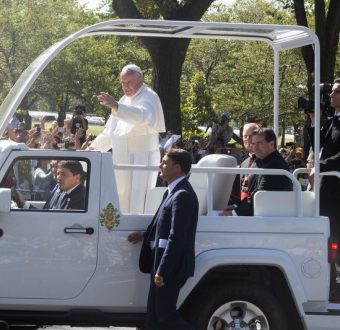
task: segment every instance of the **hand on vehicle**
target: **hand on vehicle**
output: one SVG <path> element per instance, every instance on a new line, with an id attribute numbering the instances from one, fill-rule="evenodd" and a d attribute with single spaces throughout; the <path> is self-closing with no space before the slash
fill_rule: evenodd
<path id="1" fill-rule="evenodd" d="M 154 282 L 157 287 L 160 288 L 164 286 L 165 285 L 164 278 L 161 276 L 157 274 L 156 274 L 154 278 Z"/>
<path id="2" fill-rule="evenodd" d="M 314 180 L 315 172 L 315 168 L 312 168 L 312 169 L 309 175 L 309 182 L 311 186 L 311 189 L 313 192 L 314 188 Z"/>
<path id="3" fill-rule="evenodd" d="M 128 236 L 127 240 L 131 243 L 136 244 L 142 241 L 143 241 L 144 237 L 144 233 L 141 231 L 137 231 L 132 233 Z"/>

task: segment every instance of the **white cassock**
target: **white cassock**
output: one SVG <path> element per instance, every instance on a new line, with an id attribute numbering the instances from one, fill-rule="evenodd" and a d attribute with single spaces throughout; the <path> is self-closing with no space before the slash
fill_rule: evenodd
<path id="1" fill-rule="evenodd" d="M 131 98 L 125 95 L 118 101 L 118 110 L 116 116 L 111 115 L 108 120 L 102 133 L 95 139 L 91 145 L 94 149 L 105 151 L 112 149 L 113 164 L 159 165 L 160 160 L 159 141 L 159 133 L 165 131 L 164 115 L 161 103 L 158 95 L 144 84 Z M 115 173 L 117 186 L 120 202 L 120 207 L 123 212 L 130 213 L 143 213 L 146 194 L 147 190 L 156 185 L 157 173 L 144 171 L 131 171 L 116 170 Z"/>

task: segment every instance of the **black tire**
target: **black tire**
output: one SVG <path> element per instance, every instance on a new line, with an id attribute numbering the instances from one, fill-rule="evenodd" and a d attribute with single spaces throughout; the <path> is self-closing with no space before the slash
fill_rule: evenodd
<path id="1" fill-rule="evenodd" d="M 8 330 L 9 328 L 8 324 L 4 321 L 0 320 L 0 330 Z"/>
<path id="2" fill-rule="evenodd" d="M 190 310 L 190 322 L 196 330 L 218 330 L 238 328 L 242 325 L 242 329 L 281 330 L 287 330 L 288 328 L 285 312 L 278 300 L 264 287 L 248 283 L 233 282 L 233 283 L 210 286 L 198 294 L 193 301 Z"/>
<path id="3" fill-rule="evenodd" d="M 10 325 L 9 328 L 9 330 L 35 330 L 39 329 L 39 326 L 31 325 L 28 326 L 22 325 L 23 326 L 19 325 Z"/>

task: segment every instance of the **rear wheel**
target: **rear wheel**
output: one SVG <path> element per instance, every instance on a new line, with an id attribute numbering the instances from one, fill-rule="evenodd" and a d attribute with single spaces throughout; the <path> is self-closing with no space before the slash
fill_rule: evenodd
<path id="1" fill-rule="evenodd" d="M 8 324 L 4 321 L 0 320 L 0 330 L 8 330 L 9 326 L 8 328 Z"/>
<path id="2" fill-rule="evenodd" d="M 211 287 L 206 289 L 199 297 L 195 298 L 196 303 L 192 314 L 191 323 L 195 325 L 195 329 L 200 330 L 223 330 L 227 329 L 258 330 L 287 330 L 288 328 L 284 310 L 278 301 L 272 294 L 262 287 L 253 285 L 248 283 L 236 283 L 232 284 Z"/>
<path id="3" fill-rule="evenodd" d="M 40 327 L 33 325 L 10 325 L 9 328 L 9 330 L 36 330 Z"/>

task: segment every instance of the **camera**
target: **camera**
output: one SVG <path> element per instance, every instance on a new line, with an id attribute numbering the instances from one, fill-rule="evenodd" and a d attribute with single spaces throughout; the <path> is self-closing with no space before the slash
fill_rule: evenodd
<path id="1" fill-rule="evenodd" d="M 331 104 L 330 95 L 332 91 L 332 83 L 322 83 L 324 84 L 320 84 L 320 108 L 329 118 L 334 112 L 334 108 L 331 107 Z M 309 113 L 313 113 L 315 111 L 314 106 L 314 98 L 310 99 L 307 99 L 303 97 L 299 97 L 298 102 L 298 108 L 302 110 L 307 114 Z M 314 92 L 314 87 L 315 85 L 313 83 L 313 90 Z"/>
<path id="2" fill-rule="evenodd" d="M 38 134 L 39 133 L 41 132 L 41 128 L 39 124 L 36 124 L 35 126 L 35 130 Z"/>
<path id="3" fill-rule="evenodd" d="M 75 114 L 79 116 L 79 115 L 83 115 L 86 111 L 86 108 L 82 105 L 77 105 L 75 108 Z"/>
<path id="4" fill-rule="evenodd" d="M 215 121 L 210 121 L 207 126 L 205 132 L 206 134 L 210 127 L 211 129 L 215 123 L 213 122 Z"/>

